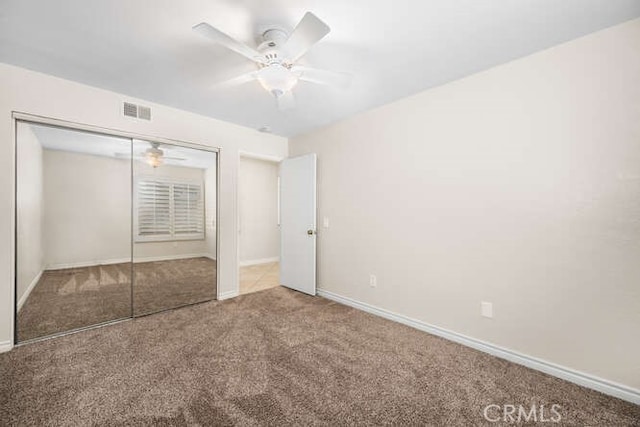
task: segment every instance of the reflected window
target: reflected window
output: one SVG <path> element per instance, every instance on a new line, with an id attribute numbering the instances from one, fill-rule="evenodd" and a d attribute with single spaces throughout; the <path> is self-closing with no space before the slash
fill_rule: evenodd
<path id="1" fill-rule="evenodd" d="M 164 179 L 142 177 L 136 181 L 136 242 L 155 241 L 194 240 L 205 240 L 204 213 L 204 194 L 202 182 L 173 181 Z"/>

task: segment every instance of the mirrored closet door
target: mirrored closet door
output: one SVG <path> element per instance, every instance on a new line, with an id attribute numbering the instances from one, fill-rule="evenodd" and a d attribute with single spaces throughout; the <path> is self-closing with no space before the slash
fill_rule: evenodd
<path id="1" fill-rule="evenodd" d="M 131 316 L 131 273 L 132 269 L 131 228 L 131 140 L 62 128 L 18 122 L 16 136 L 16 340 L 20 342 L 91 326 Z"/>
<path id="2" fill-rule="evenodd" d="M 215 299 L 217 282 L 216 256 L 217 252 L 217 152 L 178 145 L 131 139 L 19 121 L 16 134 L 16 342 L 23 342 L 110 322 Z"/>
<path id="3" fill-rule="evenodd" d="M 217 153 L 167 144 L 137 140 L 133 141 L 134 162 L 133 243 L 134 266 L 133 313 L 137 316 L 213 299 L 216 295 L 216 215 Z"/>

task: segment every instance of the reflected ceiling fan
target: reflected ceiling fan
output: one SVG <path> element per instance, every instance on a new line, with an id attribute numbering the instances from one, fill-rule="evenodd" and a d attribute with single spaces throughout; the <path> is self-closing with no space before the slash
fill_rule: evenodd
<path id="1" fill-rule="evenodd" d="M 234 39 L 223 32 L 204 22 L 192 27 L 195 32 L 242 55 L 248 59 L 255 62 L 257 66 L 256 70 L 239 76 L 220 84 L 223 85 L 237 85 L 256 80 L 270 93 L 277 99 L 279 109 L 284 110 L 295 107 L 295 101 L 292 91 L 293 87 L 300 81 L 345 87 L 349 84 L 351 76 L 346 73 L 310 68 L 296 63 L 309 49 L 327 35 L 330 31 L 329 26 L 322 21 L 311 12 L 307 12 L 295 28 L 290 34 L 279 28 L 267 29 L 262 35 L 263 42 L 255 49 Z"/>
<path id="2" fill-rule="evenodd" d="M 169 156 L 165 156 L 164 151 L 160 147 L 161 144 L 157 142 L 150 142 L 150 147 L 143 152 L 138 154 L 134 154 L 133 158 L 135 159 L 144 160 L 148 164 L 154 168 L 161 166 L 165 160 L 185 161 L 187 159 L 183 158 Z M 130 153 L 115 153 L 116 157 L 126 158 L 130 157 Z"/>

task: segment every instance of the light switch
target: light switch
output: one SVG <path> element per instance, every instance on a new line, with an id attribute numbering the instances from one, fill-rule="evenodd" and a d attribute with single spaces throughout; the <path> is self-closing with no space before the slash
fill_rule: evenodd
<path id="1" fill-rule="evenodd" d="M 481 302 L 481 316 L 489 318 L 493 318 L 492 302 Z"/>
<path id="2" fill-rule="evenodd" d="M 323 217 L 323 227 L 325 228 L 329 228 L 329 218 L 327 217 Z"/>

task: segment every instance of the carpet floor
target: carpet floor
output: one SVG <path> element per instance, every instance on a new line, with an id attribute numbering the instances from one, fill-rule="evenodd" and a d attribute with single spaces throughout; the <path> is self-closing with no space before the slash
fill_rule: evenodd
<path id="1" fill-rule="evenodd" d="M 138 263 L 134 264 L 135 279 L 133 293 L 131 291 L 131 263 L 125 263 L 45 271 L 32 291 L 18 314 L 17 329 L 19 342 L 115 320 L 152 313 L 158 311 L 213 299 L 216 295 L 216 261 L 203 257 L 185 259 Z"/>
<path id="2" fill-rule="evenodd" d="M 334 302 L 279 287 L 223 301 L 213 301 L 23 346 L 0 356 L 0 419 L 6 425 L 102 425 L 106 426 L 151 425 L 179 426 L 185 425 L 493 425 L 482 417 L 486 405 L 559 405 L 563 425 L 590 426 L 640 425 L 640 407 Z"/>

